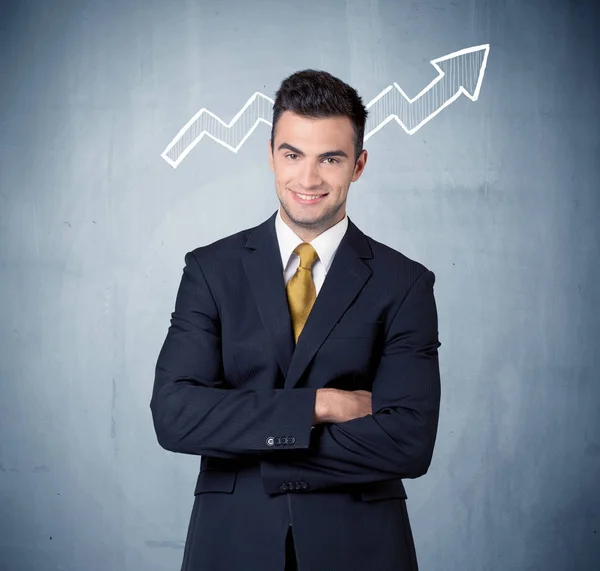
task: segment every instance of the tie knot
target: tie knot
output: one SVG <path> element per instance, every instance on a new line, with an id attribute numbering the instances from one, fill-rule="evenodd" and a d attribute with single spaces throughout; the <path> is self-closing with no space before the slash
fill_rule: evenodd
<path id="1" fill-rule="evenodd" d="M 315 262 L 318 258 L 318 254 L 317 253 L 311 244 L 305 242 L 297 246 L 294 251 L 300 258 L 300 262 L 299 266 L 306 269 L 310 270 Z"/>

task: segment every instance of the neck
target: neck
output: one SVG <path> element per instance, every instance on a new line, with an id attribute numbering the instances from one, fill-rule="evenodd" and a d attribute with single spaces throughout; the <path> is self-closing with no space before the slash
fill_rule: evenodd
<path id="1" fill-rule="evenodd" d="M 320 221 L 314 224 L 308 224 L 304 225 L 295 222 L 289 218 L 284 210 L 280 209 L 280 215 L 285 224 L 292 229 L 295 234 L 305 242 L 310 242 L 327 230 L 340 222 L 346 215 L 345 211 L 341 211 L 332 219 L 328 219 Z"/>

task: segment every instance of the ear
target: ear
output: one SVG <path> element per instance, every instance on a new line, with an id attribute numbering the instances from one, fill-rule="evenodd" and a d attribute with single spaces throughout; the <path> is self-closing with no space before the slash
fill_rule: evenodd
<path id="1" fill-rule="evenodd" d="M 366 149 L 364 149 L 359 156 L 358 160 L 356 162 L 352 179 L 352 182 L 356 182 L 360 178 L 365 168 L 367 161 L 368 157 L 368 153 Z"/>
<path id="2" fill-rule="evenodd" d="M 268 145 L 269 161 L 271 170 L 274 172 L 274 159 L 272 150 L 271 139 L 268 140 Z"/>

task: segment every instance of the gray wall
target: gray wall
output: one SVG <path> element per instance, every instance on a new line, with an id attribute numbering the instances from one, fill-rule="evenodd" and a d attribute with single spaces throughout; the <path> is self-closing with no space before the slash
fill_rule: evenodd
<path id="1" fill-rule="evenodd" d="M 436 274 L 440 325 L 443 402 L 437 447 L 429 474 L 407 484 L 409 507 L 422 571 L 598 570 L 600 555 L 598 368 L 599 364 L 599 130 L 598 11 L 592 0 L 409 2 L 346 0 L 290 2 L 192 1 L 122 0 L 88 2 L 31 0 L 0 3 L 0 569 L 14 571 L 158 571 L 179 569 L 199 458 L 166 453 L 155 441 L 149 407 L 155 361 L 164 338 L 186 251 L 265 220 L 278 206 L 267 158 L 268 126 L 261 123 L 236 154 L 205 136 L 175 169 L 160 156 L 174 135 L 203 106 L 228 122 L 256 90 L 272 97 L 284 76 L 306 67 L 324 68 L 356 86 L 366 103 L 395 81 L 412 97 L 437 76 L 429 61 L 466 47 L 489 43 L 491 47 L 478 101 L 462 96 L 411 136 L 392 121 L 367 141 L 370 157 L 364 177 L 351 188 L 347 212 L 363 231 L 429 266 Z"/>

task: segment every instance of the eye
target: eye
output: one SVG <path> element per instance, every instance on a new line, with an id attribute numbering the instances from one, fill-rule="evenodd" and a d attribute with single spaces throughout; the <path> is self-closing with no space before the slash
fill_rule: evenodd
<path id="1" fill-rule="evenodd" d="M 298 157 L 298 155 L 293 153 L 289 153 L 285 155 L 286 157 L 287 158 Z"/>
<path id="2" fill-rule="evenodd" d="M 334 164 L 339 163 L 339 160 L 335 158 L 331 157 L 328 157 L 324 160 L 327 161 L 332 161 L 328 164 Z"/>

